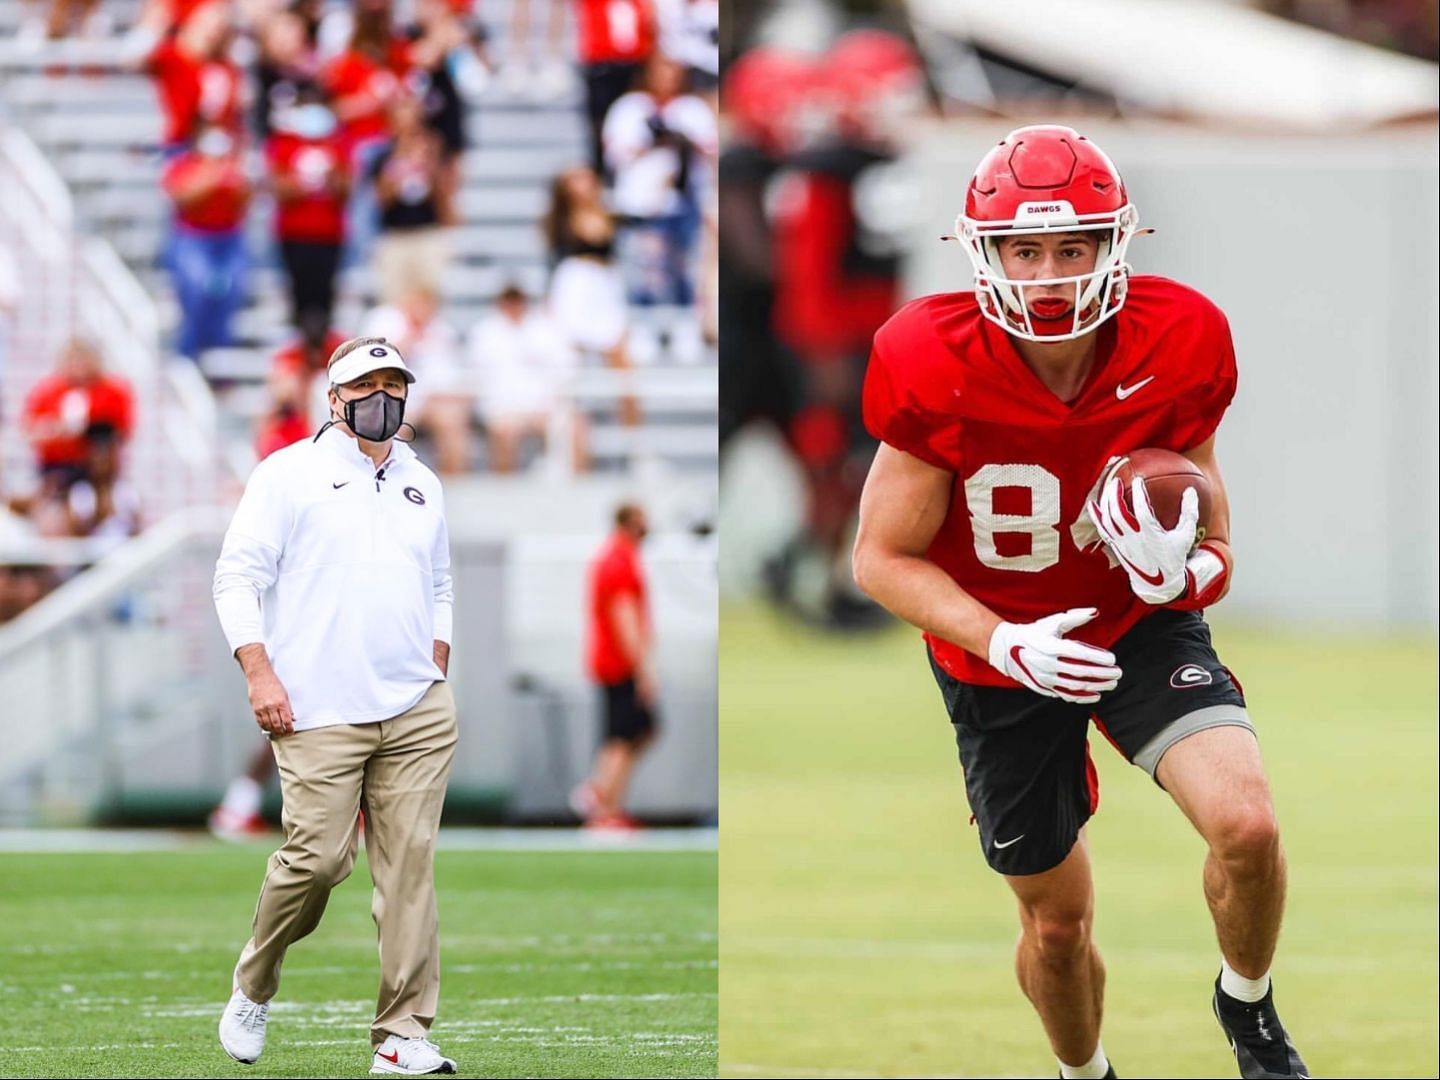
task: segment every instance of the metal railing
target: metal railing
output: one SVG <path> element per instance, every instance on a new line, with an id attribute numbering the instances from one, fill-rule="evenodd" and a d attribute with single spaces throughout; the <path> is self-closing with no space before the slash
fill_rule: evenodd
<path id="1" fill-rule="evenodd" d="M 145 512 L 155 519 L 181 507 L 213 502 L 227 494 L 241 477 L 218 449 L 214 397 L 199 375 L 165 364 L 160 346 L 159 317 L 153 300 L 106 240 L 84 236 L 78 226 L 71 196 L 60 176 L 26 133 L 12 124 L 0 132 L 0 238 L 18 265 L 23 297 L 15 318 L 10 360 L 5 371 L 4 416 L 0 418 L 0 452 L 8 463 L 25 462 L 31 453 L 20 435 L 19 413 L 26 390 L 45 375 L 66 339 L 80 334 L 98 345 L 109 367 L 129 382 L 137 400 L 137 427 L 129 446 L 130 472 L 146 479 L 142 491 Z"/>

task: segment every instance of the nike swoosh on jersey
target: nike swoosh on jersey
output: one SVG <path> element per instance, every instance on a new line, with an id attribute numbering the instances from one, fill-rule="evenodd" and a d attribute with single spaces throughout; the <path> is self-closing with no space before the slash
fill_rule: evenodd
<path id="1" fill-rule="evenodd" d="M 338 489 L 348 485 L 349 481 L 338 483 L 332 482 L 332 489 Z"/>
<path id="2" fill-rule="evenodd" d="M 1117 399 L 1124 400 L 1153 380 L 1156 376 L 1152 375 L 1129 387 L 1118 384 L 1115 391 Z"/>

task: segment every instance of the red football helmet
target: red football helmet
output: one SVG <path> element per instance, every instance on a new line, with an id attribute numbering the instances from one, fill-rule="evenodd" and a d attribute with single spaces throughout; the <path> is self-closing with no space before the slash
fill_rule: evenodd
<path id="1" fill-rule="evenodd" d="M 902 37 L 882 30 L 860 29 L 849 31 L 838 38 L 826 57 L 826 76 L 836 104 L 842 128 L 850 135 L 871 140 L 892 141 L 902 135 L 905 123 L 924 108 L 926 99 L 923 63 L 913 47 Z"/>
<path id="2" fill-rule="evenodd" d="M 1014 130 L 984 157 L 970 183 L 963 212 L 956 219 L 956 236 L 963 241 L 975 270 L 977 298 L 983 315 L 1015 336 L 1038 341 L 1071 340 L 1093 330 L 1123 307 L 1130 268 L 1125 261 L 1126 249 L 1138 226 L 1138 212 L 1129 202 L 1123 181 L 1112 162 L 1095 144 L 1068 127 L 1039 124 Z M 1025 281 L 1007 279 L 1002 268 L 998 246 L 999 237 L 1082 231 L 1100 231 L 1096 268 L 1090 273 L 1073 277 Z M 1023 302 L 1023 287 L 1072 285 L 1075 296 L 1073 310 L 1054 320 L 1034 317 Z"/>
<path id="3" fill-rule="evenodd" d="M 723 87 L 723 103 L 737 133 L 769 153 L 778 154 L 792 150 L 804 137 L 802 111 L 805 100 L 815 83 L 816 67 L 815 60 L 805 54 L 772 47 L 758 46 L 747 51 L 728 66 Z"/>

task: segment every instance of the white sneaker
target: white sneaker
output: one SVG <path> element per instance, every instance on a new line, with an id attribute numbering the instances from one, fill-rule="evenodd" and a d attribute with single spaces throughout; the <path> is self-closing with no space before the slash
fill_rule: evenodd
<path id="1" fill-rule="evenodd" d="M 265 1045 L 268 1003 L 257 1003 L 250 1000 L 240 989 L 236 988 L 222 1015 L 219 1026 L 219 1036 L 222 1047 L 230 1057 L 244 1064 L 253 1064 L 260 1057 Z"/>
<path id="2" fill-rule="evenodd" d="M 442 1056 L 434 1043 L 420 1037 L 406 1038 L 391 1034 L 374 1052 L 370 1074 L 392 1074 L 413 1075 L 439 1073 L 454 1074 L 457 1070 L 455 1061 Z"/>

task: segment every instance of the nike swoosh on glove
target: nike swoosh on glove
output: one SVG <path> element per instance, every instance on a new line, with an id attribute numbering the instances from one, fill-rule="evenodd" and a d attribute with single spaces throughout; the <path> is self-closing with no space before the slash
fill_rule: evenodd
<path id="1" fill-rule="evenodd" d="M 989 642 L 988 659 L 993 667 L 1038 694 L 1076 703 L 1091 703 L 1098 701 L 1100 694 L 1115 688 L 1122 674 L 1111 652 L 1062 636 L 1097 617 L 1097 608 L 1075 608 L 1029 623 L 1003 622 L 996 627 Z"/>
<path id="2" fill-rule="evenodd" d="M 1133 517 L 1123 505 L 1121 480 L 1112 474 L 1103 484 L 1099 498 L 1088 501 L 1086 510 L 1101 538 L 1127 574 L 1133 593 L 1148 604 L 1161 605 L 1180 597 L 1187 587 L 1186 562 L 1194 545 L 1198 520 L 1198 494 L 1193 487 L 1187 488 L 1182 496 L 1179 520 L 1174 529 L 1166 530 L 1155 517 L 1142 478 L 1136 477 L 1132 483 Z"/>

